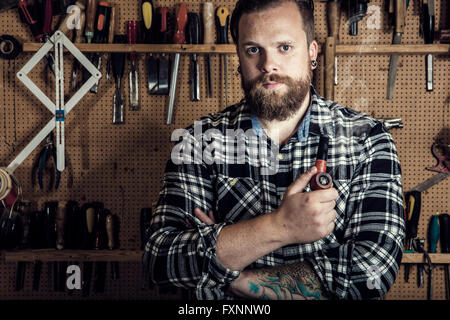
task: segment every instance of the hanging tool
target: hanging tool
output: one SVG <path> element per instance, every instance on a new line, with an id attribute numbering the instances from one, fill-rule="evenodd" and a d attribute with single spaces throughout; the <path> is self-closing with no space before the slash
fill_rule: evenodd
<path id="1" fill-rule="evenodd" d="M 440 238 L 441 252 L 446 254 L 450 253 L 450 216 L 447 214 L 440 214 L 439 216 L 440 234 Z M 444 267 L 445 279 L 446 299 L 450 301 L 450 264 L 446 264 Z"/>
<path id="2" fill-rule="evenodd" d="M 78 1 L 74 4 L 77 5 L 80 9 L 79 13 L 80 15 L 78 24 L 75 29 L 75 37 L 73 41 L 75 44 L 78 43 L 82 43 L 83 41 L 83 34 L 86 21 L 86 15 L 84 10 L 85 8 L 82 2 Z M 77 59 L 74 59 L 72 66 L 70 89 L 74 92 L 77 86 L 77 78 L 78 70 L 80 69 L 80 65 Z M 76 12 L 76 10 L 73 11 Z"/>
<path id="3" fill-rule="evenodd" d="M 158 68 L 157 75 L 158 73 L 157 86 L 157 90 L 155 93 L 159 95 L 169 95 L 169 59 L 167 54 L 163 53 L 159 55 L 158 62 Z M 168 16 L 169 8 L 163 7 L 157 10 L 157 19 L 159 30 L 157 33 L 158 43 L 163 44 L 167 44 L 169 41 L 169 33 L 167 21 L 168 21 Z"/>
<path id="4" fill-rule="evenodd" d="M 0 38 L 0 57 L 1 59 L 10 60 L 17 58 L 17 57 L 23 50 L 22 45 L 17 39 L 12 36 L 8 35 L 1 35 Z"/>
<path id="5" fill-rule="evenodd" d="M 438 172 L 438 173 L 425 181 L 414 187 L 412 190 L 416 190 L 422 192 L 428 189 L 444 180 L 450 176 L 450 162 L 449 145 L 442 142 L 444 141 L 437 139 L 433 144 L 431 148 L 432 155 L 437 161 L 437 165 L 433 167 L 425 168 L 430 171 Z"/>
<path id="6" fill-rule="evenodd" d="M 439 240 L 439 213 L 436 213 L 438 214 L 432 216 L 429 225 L 429 235 L 428 233 L 429 241 L 429 248 L 428 253 L 436 253 L 437 244 Z M 429 270 L 428 286 L 427 299 L 432 301 L 433 297 L 433 271 L 434 267 L 432 264 Z"/>
<path id="7" fill-rule="evenodd" d="M 153 36 L 155 33 L 153 26 L 154 20 L 154 15 L 155 11 L 153 5 L 153 0 L 143 0 L 142 5 L 142 12 L 144 23 L 144 36 L 143 36 L 145 43 L 150 43 L 154 42 Z M 148 53 L 147 62 L 147 73 L 149 94 L 154 94 L 158 89 L 158 63 L 157 59 L 153 55 L 153 53 Z"/>
<path id="8" fill-rule="evenodd" d="M 214 21 L 214 6 L 212 2 L 205 2 L 202 9 L 203 27 L 203 44 L 214 44 L 214 35 L 215 29 L 214 31 L 215 26 Z M 211 54 L 209 52 L 206 56 L 206 63 L 208 90 L 208 96 L 210 99 L 213 95 L 212 82 Z"/>
<path id="9" fill-rule="evenodd" d="M 196 52 L 190 55 L 190 73 L 191 95 L 191 101 L 200 101 L 200 74 L 198 61 Z M 199 44 L 200 30 L 200 19 L 198 14 L 193 12 L 188 12 L 188 39 L 190 44 Z"/>
<path id="10" fill-rule="evenodd" d="M 395 21 L 394 30 L 394 34 L 392 44 L 401 44 L 402 38 L 403 33 L 405 29 L 406 17 L 406 13 L 409 2 L 409 0 L 401 0 L 389 0 L 394 1 Z M 392 100 L 393 95 L 397 73 L 399 54 L 394 54 L 390 56 L 390 61 L 388 77 L 387 99 Z"/>
<path id="11" fill-rule="evenodd" d="M 18 3 L 19 11 L 22 15 L 29 26 L 32 33 L 35 39 L 42 42 L 46 43 L 51 32 L 52 12 L 52 5 L 51 0 L 44 0 L 43 3 L 45 12 L 44 18 L 44 22 L 42 26 L 42 30 L 40 30 L 40 25 L 37 19 L 31 15 L 28 9 L 28 5 L 26 0 L 20 0 Z M 51 69 L 52 73 L 56 72 L 55 71 L 55 65 L 54 56 L 49 52 L 45 54 L 44 59 L 47 66 Z"/>
<path id="12" fill-rule="evenodd" d="M 229 14 L 229 10 L 225 7 L 221 6 L 217 8 L 216 13 L 217 37 L 217 44 L 229 44 L 228 38 Z M 227 65 L 227 61 L 226 56 L 224 53 L 222 56 L 223 70 L 225 85 L 225 99 L 226 107 L 228 107 L 228 86 Z"/>
<path id="13" fill-rule="evenodd" d="M 330 100 L 334 100 L 334 85 L 337 85 L 337 66 L 336 45 L 338 41 L 339 34 L 340 18 L 340 0 L 328 0 L 327 3 L 327 14 L 328 36 L 326 39 L 325 48 L 325 93 L 325 97 Z"/>
<path id="14" fill-rule="evenodd" d="M 422 0 L 421 13 L 421 33 L 424 39 L 425 44 L 432 44 L 434 40 L 435 13 L 434 4 L 434 0 Z M 433 91 L 433 54 L 426 54 L 426 91 Z"/>
<path id="15" fill-rule="evenodd" d="M 139 78 L 136 65 L 137 63 L 137 56 L 136 52 L 131 52 L 129 55 L 129 59 L 131 63 L 131 66 L 129 74 L 130 98 L 130 111 L 136 111 L 140 109 L 139 104 Z M 128 44 L 136 44 L 138 37 L 138 31 L 139 25 L 138 21 L 127 21 L 127 36 Z"/>
<path id="16" fill-rule="evenodd" d="M 417 237 L 418 231 L 418 224 L 420 216 L 421 206 L 421 193 L 417 191 L 410 191 L 405 194 L 406 206 L 406 231 L 405 244 L 406 250 L 411 251 L 413 248 L 413 240 Z M 409 282 L 409 276 L 410 268 L 409 264 L 405 264 L 405 269 L 404 278 L 405 282 Z"/>
<path id="17" fill-rule="evenodd" d="M 95 23 L 95 30 L 94 34 L 93 43 L 105 43 L 107 40 L 107 34 L 109 30 L 109 27 L 111 15 L 111 8 L 110 4 L 104 1 L 100 1 L 98 5 L 96 18 Z M 101 70 L 101 61 L 102 53 L 95 53 L 92 61 L 95 67 L 99 70 Z M 98 89 L 98 80 L 92 88 L 91 88 L 90 92 L 97 93 Z"/>
<path id="18" fill-rule="evenodd" d="M 125 59 L 125 52 L 115 52 L 111 54 L 113 75 L 115 80 L 115 88 L 116 88 L 113 100 L 113 115 L 112 120 L 113 124 L 120 124 L 124 123 L 124 100 L 122 88 L 122 79 L 124 71 Z M 126 43 L 126 35 L 114 35 L 114 43 Z"/>
<path id="19" fill-rule="evenodd" d="M 417 287 L 419 288 L 424 286 L 424 266 L 422 263 L 418 263 L 417 266 Z M 414 239 L 414 250 L 418 252 L 419 253 L 425 253 L 425 239 Z"/>
<path id="20" fill-rule="evenodd" d="M 315 165 L 317 168 L 317 173 L 311 178 L 310 183 L 311 190 L 322 190 L 330 188 L 332 185 L 332 178 L 330 174 L 326 172 L 327 168 L 327 164 L 328 148 L 329 138 L 321 134 L 319 141 L 317 155 Z"/>
<path id="21" fill-rule="evenodd" d="M 94 249 L 97 250 L 102 250 L 107 248 L 107 239 L 106 222 L 106 218 L 109 213 L 109 210 L 103 208 L 95 211 L 94 234 L 95 232 Z M 107 263 L 103 261 L 95 261 L 94 278 L 94 283 L 93 285 L 95 293 L 103 293 L 105 285 Z"/>
<path id="22" fill-rule="evenodd" d="M 368 9 L 367 4 L 371 1 L 369 0 L 346 0 L 347 11 L 349 24 L 350 24 L 349 30 L 349 34 L 353 36 L 359 35 L 358 34 L 358 22 L 363 19 L 366 14 Z"/>
<path id="23" fill-rule="evenodd" d="M 112 250 L 116 249 L 116 242 L 117 244 L 116 238 L 118 238 L 117 234 L 117 227 L 118 223 L 116 215 L 111 213 L 109 211 L 106 217 L 106 230 L 108 239 L 107 242 L 107 249 Z M 112 261 L 110 265 L 111 269 L 111 277 L 114 281 L 115 280 L 119 278 L 119 263 L 116 261 Z"/>
<path id="24" fill-rule="evenodd" d="M 32 168 L 32 186 L 36 185 L 36 174 L 38 174 L 38 181 L 40 189 L 44 189 L 43 182 L 44 171 L 49 171 L 50 175 L 48 190 L 50 191 L 53 187 L 57 190 L 59 186 L 61 177 L 61 171 L 58 170 L 57 165 L 57 161 L 56 150 L 54 142 L 54 135 L 52 131 L 46 138 L 46 142 L 43 148 L 39 153 L 35 160 L 34 164 Z M 51 163 L 51 168 L 49 168 L 49 163 Z"/>
<path id="25" fill-rule="evenodd" d="M 87 0 L 86 11 L 87 9 L 86 18 L 85 35 L 87 43 L 92 43 L 93 37 L 94 39 L 95 26 L 95 22 L 97 6 L 97 0 Z"/>
<path id="26" fill-rule="evenodd" d="M 108 35 L 108 43 L 111 44 L 113 43 L 115 31 L 116 9 L 116 7 L 112 6 L 111 8 L 111 12 L 109 28 Z M 112 53 L 108 53 L 107 56 L 106 75 L 106 79 L 109 80 L 111 79 L 111 62 L 112 58 L 111 57 Z"/>
<path id="27" fill-rule="evenodd" d="M 179 66 L 180 53 L 176 53 L 173 64 L 172 71 L 170 86 L 169 97 L 169 104 L 166 122 L 167 126 L 172 123 L 173 113 L 176 91 L 177 78 Z M 185 30 L 187 22 L 187 6 L 185 2 L 183 2 L 179 5 L 176 21 L 176 30 L 172 41 L 176 44 L 181 44 L 185 43 Z"/>

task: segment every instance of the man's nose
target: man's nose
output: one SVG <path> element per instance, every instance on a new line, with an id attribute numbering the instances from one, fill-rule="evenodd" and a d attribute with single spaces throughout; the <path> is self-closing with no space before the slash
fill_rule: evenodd
<path id="1" fill-rule="evenodd" d="M 265 73 L 269 73 L 276 72 L 279 70 L 278 62 L 275 58 L 274 54 L 268 53 L 270 52 L 265 51 L 261 56 L 260 61 L 260 68 L 261 72 Z"/>

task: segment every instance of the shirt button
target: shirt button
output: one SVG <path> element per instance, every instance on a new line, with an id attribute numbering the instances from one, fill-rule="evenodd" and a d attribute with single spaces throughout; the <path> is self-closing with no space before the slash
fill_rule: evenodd
<path id="1" fill-rule="evenodd" d="M 231 186 L 234 186 L 236 184 L 237 180 L 238 179 L 234 178 L 232 179 L 231 179 L 229 183 L 230 183 Z"/>
<path id="2" fill-rule="evenodd" d="M 284 196 L 284 195 L 283 193 L 280 197 L 280 200 L 283 200 Z"/>
<path id="3" fill-rule="evenodd" d="M 278 156 L 280 160 L 283 160 L 284 158 L 284 154 L 280 153 Z"/>

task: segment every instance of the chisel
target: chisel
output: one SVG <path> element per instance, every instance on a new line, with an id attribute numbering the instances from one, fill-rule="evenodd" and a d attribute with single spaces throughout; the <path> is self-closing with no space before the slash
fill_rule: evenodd
<path id="1" fill-rule="evenodd" d="M 142 5 L 142 12 L 144 23 L 144 30 L 145 32 L 143 37 L 146 43 L 151 43 L 155 41 L 152 36 L 154 33 L 153 27 L 154 17 L 154 9 L 152 0 L 143 0 Z M 147 72 L 148 86 L 149 94 L 154 94 L 158 89 L 158 65 L 157 60 L 153 55 L 153 53 L 149 53 L 147 59 Z"/>
<path id="2" fill-rule="evenodd" d="M 122 91 L 122 79 L 124 71 L 125 57 L 125 52 L 115 52 L 111 53 L 112 67 L 113 74 L 115 81 L 115 93 L 113 99 L 113 124 L 120 124 L 124 123 L 124 99 Z M 126 35 L 114 35 L 114 43 L 126 43 Z"/>
<path id="3" fill-rule="evenodd" d="M 84 42 L 83 41 L 83 33 L 86 21 L 86 15 L 84 11 L 81 11 L 80 16 L 80 28 L 75 29 L 75 37 L 74 42 L 75 44 Z M 72 91 L 76 91 L 75 90 L 77 86 L 77 77 L 79 73 L 80 65 L 77 59 L 74 59 L 73 65 L 72 68 L 71 81 L 71 85 L 70 87 Z"/>
<path id="4" fill-rule="evenodd" d="M 96 18 L 95 25 L 95 30 L 94 34 L 93 43 L 105 43 L 107 39 L 107 34 L 109 30 L 109 26 L 111 14 L 111 6 L 106 1 L 101 1 L 98 5 Z M 94 66 L 99 70 L 101 69 L 101 61 L 102 53 L 95 53 L 93 61 Z M 93 93 L 97 93 L 98 87 L 98 80 L 89 91 Z"/>
<path id="5" fill-rule="evenodd" d="M 435 21 L 434 4 L 434 0 L 423 0 L 422 8 L 421 10 L 422 20 L 421 27 L 425 44 L 432 44 L 434 39 L 434 29 Z M 427 54 L 425 63 L 426 65 L 426 91 L 433 91 L 433 54 Z"/>
<path id="6" fill-rule="evenodd" d="M 191 101 L 200 101 L 200 77 L 199 66 L 196 52 L 190 55 L 190 73 L 191 95 Z M 188 15 L 188 38 L 190 44 L 199 44 L 200 23 L 200 19 L 198 14 L 191 11 Z"/>
<path id="7" fill-rule="evenodd" d="M 175 101 L 176 88 L 178 71 L 179 65 L 180 53 L 176 53 L 173 64 L 172 71 L 170 86 L 169 97 L 169 104 L 166 122 L 167 126 L 172 123 L 174 103 Z M 173 42 L 176 44 L 181 44 L 185 43 L 185 30 L 187 22 L 187 6 L 185 2 L 183 2 L 179 5 L 176 21 L 176 31 L 173 38 Z"/>
<path id="8" fill-rule="evenodd" d="M 440 214 L 439 216 L 440 234 L 440 238 L 441 252 L 446 254 L 450 253 L 450 216 L 447 214 Z M 444 267 L 445 282 L 446 298 L 448 300 L 450 300 L 450 264 L 446 264 Z"/>
<path id="9" fill-rule="evenodd" d="M 406 19 L 406 11 L 408 3 L 408 0 L 406 0 L 406 5 L 404 0 L 390 0 L 395 2 L 394 11 L 395 9 L 395 19 L 394 34 L 392 44 L 401 44 L 403 32 L 404 32 Z M 393 95 L 397 73 L 399 54 L 394 54 L 390 56 L 390 61 L 388 77 L 387 99 L 391 100 L 393 97 Z"/>
<path id="10" fill-rule="evenodd" d="M 156 94 L 161 95 L 169 95 L 169 60 L 166 54 L 162 53 L 158 59 L 158 72 L 157 89 Z M 157 9 L 159 31 L 157 32 L 158 36 L 158 42 L 161 44 L 167 44 L 169 37 L 167 19 L 169 9 L 167 7 L 163 7 Z"/>
<path id="11" fill-rule="evenodd" d="M 97 7 L 97 0 L 87 0 L 87 4 L 86 8 L 87 8 L 86 18 L 85 35 L 87 43 L 91 43 L 93 39 L 95 30 L 94 27 L 95 20 Z"/>
<path id="12" fill-rule="evenodd" d="M 116 236 L 117 224 L 117 216 L 111 213 L 109 213 L 106 217 L 106 230 L 108 239 L 107 248 L 110 250 L 114 250 L 116 247 L 116 240 L 117 234 Z M 116 261 L 112 261 L 110 265 L 111 267 L 111 277 L 114 281 L 115 280 L 119 278 L 119 263 Z"/>
<path id="13" fill-rule="evenodd" d="M 221 6 L 217 8 L 216 13 L 217 35 L 217 44 L 228 44 L 228 36 L 229 14 L 229 10 L 225 7 Z M 228 88 L 227 65 L 227 61 L 226 56 L 224 53 L 222 56 L 224 74 L 225 88 L 225 97 L 226 107 L 228 107 Z"/>
<path id="14" fill-rule="evenodd" d="M 108 37 L 108 43 L 111 44 L 113 43 L 115 31 L 114 32 L 115 28 L 116 11 L 116 7 L 112 6 L 114 7 L 111 7 L 111 13 L 109 26 Z M 106 75 L 106 79 L 109 80 L 111 79 L 111 62 L 112 58 L 111 57 L 112 53 L 110 53 L 107 57 Z"/>
<path id="15" fill-rule="evenodd" d="M 138 85 L 139 81 L 139 78 L 136 66 L 137 55 L 136 52 L 131 52 L 129 55 L 129 59 L 131 63 L 131 66 L 129 74 L 130 101 L 130 110 L 135 111 L 139 110 L 139 89 Z M 138 21 L 133 20 L 127 22 L 127 36 L 128 44 L 136 44 L 138 37 L 138 28 L 139 26 Z"/>
<path id="16" fill-rule="evenodd" d="M 212 2 L 205 2 L 202 9 L 203 25 L 204 25 L 203 32 L 203 44 L 214 44 L 214 7 Z M 208 97 L 210 98 L 213 96 L 212 83 L 211 55 L 208 53 L 206 56 L 207 84 L 208 82 Z"/>

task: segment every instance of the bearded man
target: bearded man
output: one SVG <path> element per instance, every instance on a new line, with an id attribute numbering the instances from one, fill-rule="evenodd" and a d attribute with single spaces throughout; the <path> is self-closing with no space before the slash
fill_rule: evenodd
<path id="1" fill-rule="evenodd" d="M 219 145 L 226 146 L 211 156 L 218 161 L 193 161 L 194 155 L 168 160 L 159 199 L 151 224 L 151 236 L 146 246 L 143 259 L 155 283 L 193 289 L 197 299 L 371 299 L 385 295 L 394 283 L 401 262 L 404 233 L 401 169 L 393 139 L 381 122 L 318 96 L 311 83 L 313 70 L 317 67 L 318 44 L 314 39 L 314 22 L 312 6 L 304 1 L 286 0 L 238 0 L 232 16 L 230 28 L 238 56 L 245 98 L 238 104 L 199 119 L 203 132 L 214 130 Z M 321 136 L 328 139 L 327 172 L 333 177 L 333 187 L 321 190 L 311 190 L 310 181 L 317 172 L 315 162 Z M 188 150 L 206 151 L 208 139 L 198 139 L 191 125 L 182 140 Z M 251 132 L 238 142 L 228 132 Z M 236 153 L 227 152 L 233 146 L 245 156 L 236 161 Z M 276 162 L 275 170 L 263 171 Z"/>

